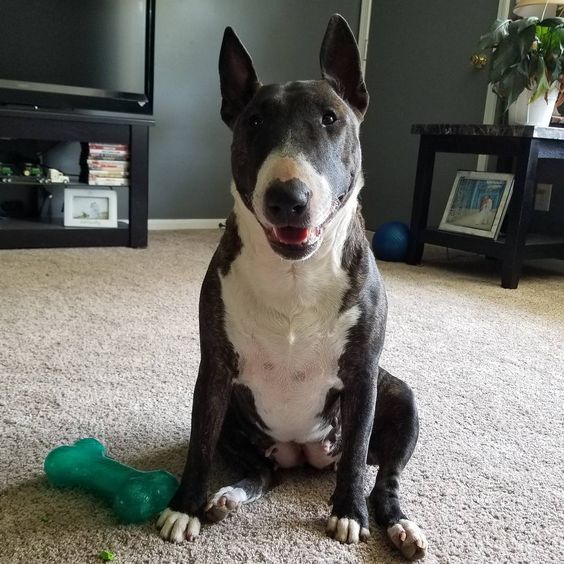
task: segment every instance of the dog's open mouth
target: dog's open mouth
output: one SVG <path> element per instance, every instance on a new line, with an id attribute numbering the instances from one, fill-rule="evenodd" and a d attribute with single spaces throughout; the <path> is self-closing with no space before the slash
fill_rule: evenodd
<path id="1" fill-rule="evenodd" d="M 310 227 L 312 228 L 287 226 L 281 227 L 280 226 L 269 229 L 265 229 L 270 244 L 276 252 L 286 258 L 293 259 L 300 259 L 310 254 L 318 245 L 321 233 L 321 227 Z"/>
<path id="2" fill-rule="evenodd" d="M 305 246 L 315 242 L 319 237 L 321 233 L 321 227 L 310 228 L 300 227 L 286 226 L 284 227 L 274 227 L 270 232 L 270 237 L 271 241 L 284 245 L 293 246 Z"/>
<path id="3" fill-rule="evenodd" d="M 310 236 L 310 231 L 308 228 L 304 228 L 287 226 L 288 227 L 275 227 L 273 231 L 276 239 L 282 244 L 297 245 L 306 244 Z"/>

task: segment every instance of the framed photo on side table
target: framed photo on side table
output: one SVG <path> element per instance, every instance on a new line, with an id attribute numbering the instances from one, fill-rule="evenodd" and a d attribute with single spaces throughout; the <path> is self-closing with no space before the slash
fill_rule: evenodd
<path id="1" fill-rule="evenodd" d="M 439 227 L 440 230 L 469 234 L 493 239 L 497 238 L 511 196 L 514 178 L 513 174 L 466 171 L 458 171 Z"/>
<path id="2" fill-rule="evenodd" d="M 64 196 L 64 226 L 83 227 L 117 228 L 117 195 L 115 191 L 103 189 L 84 189 L 66 188 Z"/>

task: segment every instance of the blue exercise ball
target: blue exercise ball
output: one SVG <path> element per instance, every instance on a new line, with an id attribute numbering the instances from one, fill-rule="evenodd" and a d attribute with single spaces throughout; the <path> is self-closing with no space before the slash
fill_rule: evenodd
<path id="1" fill-rule="evenodd" d="M 398 221 L 385 223 L 375 231 L 372 241 L 372 245 L 374 253 L 377 259 L 388 261 L 397 262 L 405 261 L 407 253 L 409 234 L 409 229 L 407 225 Z"/>

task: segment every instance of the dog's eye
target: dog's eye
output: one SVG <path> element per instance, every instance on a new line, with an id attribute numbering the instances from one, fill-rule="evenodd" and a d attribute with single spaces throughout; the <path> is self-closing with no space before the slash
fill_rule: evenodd
<path id="1" fill-rule="evenodd" d="M 322 119 L 322 125 L 327 126 L 333 124 L 337 119 L 337 118 L 336 114 L 332 111 L 328 111 L 323 114 Z"/>
<path id="2" fill-rule="evenodd" d="M 249 125 L 252 127 L 256 127 L 260 126 L 263 122 L 263 120 L 261 116 L 256 114 L 253 114 L 249 119 Z"/>

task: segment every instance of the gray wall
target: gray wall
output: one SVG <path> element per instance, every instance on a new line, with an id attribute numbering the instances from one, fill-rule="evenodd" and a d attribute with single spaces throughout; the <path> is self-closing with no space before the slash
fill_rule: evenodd
<path id="1" fill-rule="evenodd" d="M 487 87 L 487 70 L 475 71 L 468 60 L 475 49 L 478 40 L 497 15 L 497 0 L 475 0 L 471 2 L 436 0 L 423 4 L 390 0 L 373 0 L 367 70 L 367 84 L 372 98 L 363 129 L 364 166 L 366 174 L 366 184 L 363 194 L 363 206 L 367 227 L 374 229 L 384 222 L 392 220 L 409 220 L 410 216 L 419 137 L 410 134 L 411 125 L 415 123 L 482 123 Z M 440 155 L 437 160 L 430 216 L 430 222 L 439 223 L 457 167 L 475 169 L 476 157 Z"/>
<path id="2" fill-rule="evenodd" d="M 224 218 L 231 207 L 229 155 L 230 133 L 219 117 L 220 98 L 217 69 L 217 63 L 223 30 L 228 25 L 234 27 L 253 58 L 260 79 L 265 83 L 319 77 L 318 54 L 325 27 L 331 14 L 339 11 L 357 32 L 361 0 L 162 0 L 158 3 L 156 17 L 155 89 L 155 116 L 157 124 L 150 132 L 150 189 L 149 218 Z"/>

